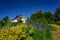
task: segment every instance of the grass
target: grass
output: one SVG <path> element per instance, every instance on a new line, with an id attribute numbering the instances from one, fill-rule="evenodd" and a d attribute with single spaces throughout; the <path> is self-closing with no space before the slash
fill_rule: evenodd
<path id="1" fill-rule="evenodd" d="M 36 40 L 52 40 L 52 34 L 50 29 L 41 29 L 35 28 L 35 33 L 33 39 Z"/>

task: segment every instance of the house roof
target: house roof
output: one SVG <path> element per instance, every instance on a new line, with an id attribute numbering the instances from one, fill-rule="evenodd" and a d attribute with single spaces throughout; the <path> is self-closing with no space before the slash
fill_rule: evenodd
<path id="1" fill-rule="evenodd" d="M 21 19 L 25 17 L 21 14 L 12 19 L 13 20 L 18 19 L 16 20 Z"/>

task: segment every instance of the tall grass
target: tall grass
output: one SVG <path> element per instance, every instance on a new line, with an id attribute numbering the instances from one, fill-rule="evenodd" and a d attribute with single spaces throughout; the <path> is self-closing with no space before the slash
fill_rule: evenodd
<path id="1" fill-rule="evenodd" d="M 35 33 L 33 37 L 34 40 L 52 40 L 52 33 L 50 32 L 53 32 L 49 29 L 42 29 L 38 28 L 40 29 L 36 28 L 35 29 Z"/>

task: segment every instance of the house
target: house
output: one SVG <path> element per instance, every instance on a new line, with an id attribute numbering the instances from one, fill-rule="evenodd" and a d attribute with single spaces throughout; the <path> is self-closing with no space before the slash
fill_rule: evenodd
<path id="1" fill-rule="evenodd" d="M 10 21 L 13 22 L 18 22 L 18 20 L 20 20 L 24 23 L 26 23 L 26 19 L 23 15 L 19 15 L 17 16 L 12 20 Z"/>

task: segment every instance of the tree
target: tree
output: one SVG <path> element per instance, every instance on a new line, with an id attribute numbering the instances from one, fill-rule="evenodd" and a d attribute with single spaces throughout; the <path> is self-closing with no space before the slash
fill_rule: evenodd
<path id="1" fill-rule="evenodd" d="M 39 20 L 43 17 L 42 16 L 43 12 L 40 10 L 35 13 L 31 14 L 30 19 L 32 20 L 36 20 L 34 21 Z"/>
<path id="2" fill-rule="evenodd" d="M 33 13 L 32 15 L 31 13 L 30 19 L 32 20 L 36 20 L 37 19 L 36 14 L 37 13 Z"/>
<path id="3" fill-rule="evenodd" d="M 10 24 L 10 20 L 8 16 L 5 16 L 1 21 L 2 26 L 8 26 Z"/>
<path id="4" fill-rule="evenodd" d="M 35 13 L 34 13 L 30 16 L 30 20 L 35 23 L 42 23 L 43 24 L 47 22 L 44 16 L 44 13 L 40 10 L 38 11 Z"/>
<path id="5" fill-rule="evenodd" d="M 54 21 L 53 18 L 53 14 L 52 13 L 48 11 L 49 12 L 45 12 L 44 15 L 46 19 L 48 22 L 49 23 L 53 22 Z"/>
<path id="6" fill-rule="evenodd" d="M 60 5 L 58 5 L 58 7 L 56 9 L 54 16 L 55 17 L 54 20 L 55 22 L 60 24 Z"/>
<path id="7" fill-rule="evenodd" d="M 0 20 L 0 30 L 2 28 L 2 24 Z"/>

